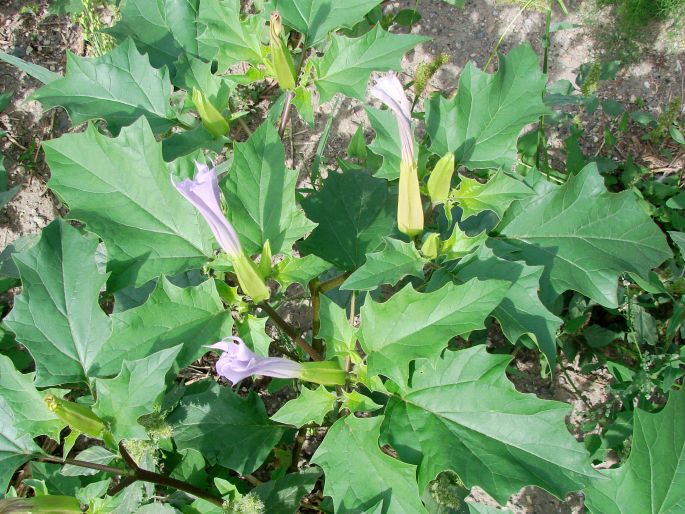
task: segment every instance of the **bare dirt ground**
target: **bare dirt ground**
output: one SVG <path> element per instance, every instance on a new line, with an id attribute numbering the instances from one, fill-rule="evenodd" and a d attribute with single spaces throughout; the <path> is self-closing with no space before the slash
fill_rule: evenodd
<path id="1" fill-rule="evenodd" d="M 0 116 L 0 130 L 7 130 L 8 137 L 0 140 L 0 149 L 10 176 L 10 185 L 21 184 L 21 191 L 0 214 L 0 250 L 21 235 L 37 232 L 59 214 L 60 204 L 45 186 L 50 175 L 40 151 L 40 142 L 57 137 L 69 129 L 69 120 L 62 110 L 43 112 L 39 104 L 29 98 L 40 83 L 12 67 L 0 62 L 0 93 L 8 90 L 15 92 L 11 104 Z M 504 53 L 520 42 L 529 41 L 540 54 L 545 17 L 540 13 L 520 10 L 518 5 L 504 5 L 493 0 L 468 0 L 462 10 L 437 0 L 421 0 L 417 7 L 423 18 L 410 31 L 431 36 L 432 41 L 421 45 L 405 59 L 405 78 L 409 79 L 418 64 L 446 52 L 452 60 L 430 82 L 431 90 L 452 90 L 456 88 L 458 75 L 468 61 L 472 60 L 480 67 L 484 66 L 497 42 L 503 37 L 499 50 Z M 18 0 L 0 0 L 0 50 L 59 72 L 63 72 L 66 50 L 83 55 L 84 46 L 79 27 L 67 18 L 47 15 L 46 0 L 40 1 L 37 11 L 22 9 L 28 3 Z M 672 97 L 683 97 L 685 54 L 669 52 L 655 25 L 653 43 L 632 65 L 623 68 L 614 82 L 602 83 L 600 96 L 626 102 L 643 100 L 646 107 L 657 113 Z M 573 427 L 587 407 L 577 394 L 579 389 L 592 406 L 604 401 L 605 377 L 576 374 L 572 365 L 568 364 L 570 380 L 560 373 L 551 378 L 541 380 L 535 357 L 522 352 L 514 364 L 526 377 L 513 379 L 520 390 L 571 404 L 574 408 L 568 422 Z M 579 66 L 601 54 L 606 56 L 619 51 L 601 40 L 597 24 L 553 33 L 549 75 L 551 81 L 562 79 L 574 80 Z M 516 514 L 583 513 L 582 495 L 571 495 L 567 501 L 560 502 L 545 492 L 534 488 L 528 488 L 512 498 L 507 506 Z M 359 125 L 366 127 L 366 134 L 371 137 L 363 107 L 359 102 L 344 100 L 339 106 L 325 156 L 332 161 L 334 156 L 344 153 L 351 137 Z M 303 171 L 311 160 L 328 115 L 333 108 L 324 105 L 313 129 L 295 120 L 292 128 L 291 165 Z M 587 5 L 579 0 L 567 1 L 569 16 L 555 9 L 553 21 L 579 23 L 588 20 Z M 391 2 L 389 8 L 415 8 L 416 0 Z M 494 505 L 483 491 L 473 491 L 473 499 Z"/>

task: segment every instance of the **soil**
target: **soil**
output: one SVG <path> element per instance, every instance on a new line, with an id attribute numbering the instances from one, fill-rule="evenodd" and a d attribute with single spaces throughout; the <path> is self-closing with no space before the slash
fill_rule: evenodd
<path id="1" fill-rule="evenodd" d="M 522 11 L 519 5 L 498 3 L 493 0 L 467 0 L 462 10 L 439 0 L 405 0 L 389 2 L 387 9 L 413 8 L 418 4 L 421 19 L 410 31 L 430 36 L 432 40 L 419 46 L 405 58 L 403 79 L 410 80 L 417 65 L 443 53 L 450 55 L 450 63 L 442 68 L 430 82 L 428 91 L 456 89 L 459 73 L 470 59 L 482 68 L 501 37 L 500 52 L 505 52 L 520 42 L 527 41 L 541 54 L 545 20 L 541 12 Z M 39 104 L 29 98 L 40 83 L 9 65 L 0 62 L 0 93 L 8 90 L 15 92 L 11 104 L 0 116 L 0 130 L 7 130 L 8 137 L 0 139 L 0 149 L 10 176 L 10 185 L 21 184 L 21 191 L 0 214 L 0 250 L 21 235 L 38 232 L 61 212 L 62 206 L 45 186 L 50 175 L 40 150 L 40 142 L 60 136 L 70 128 L 68 117 L 61 109 L 44 112 Z M 86 49 L 78 25 L 65 17 L 49 16 L 46 0 L 35 2 L 37 9 L 26 9 L 28 3 L 20 0 L 0 0 L 0 50 L 59 72 L 63 71 L 67 50 L 82 55 Z M 614 81 L 601 83 L 599 96 L 626 102 L 643 102 L 646 108 L 658 113 L 674 97 L 683 97 L 685 54 L 673 51 L 672 43 L 662 37 L 663 27 L 656 24 L 650 28 L 654 37 L 635 62 L 623 68 Z M 621 49 L 607 45 L 601 34 L 610 13 L 593 13 L 590 1 L 571 0 L 566 2 L 569 14 L 565 16 L 556 6 L 552 21 L 586 25 L 553 33 L 549 64 L 549 80 L 567 79 L 573 82 L 580 65 L 598 57 L 618 54 Z M 513 364 L 523 376 L 511 377 L 519 390 L 570 404 L 569 426 L 576 433 L 583 412 L 605 400 L 607 377 L 582 375 L 571 363 L 561 363 L 568 371 L 542 380 L 535 354 L 520 352 Z M 309 127 L 293 116 L 289 148 L 290 164 L 305 175 L 330 112 L 336 111 L 331 136 L 324 155 L 329 163 L 344 152 L 358 126 L 364 126 L 368 141 L 372 139 L 362 104 L 345 98 L 334 111 L 335 100 L 321 108 L 314 127 Z M 512 498 L 507 506 L 513 513 L 583 513 L 582 494 L 573 494 L 563 503 L 537 488 L 526 488 Z M 309 310 L 296 303 L 297 311 L 287 312 L 289 319 L 305 328 L 310 325 Z M 474 490 L 471 497 L 475 501 L 496 505 L 483 491 Z M 313 452 L 315 441 L 307 441 L 308 452 Z M 597 145 L 591 135 L 586 145 Z M 397 31 L 408 31 L 394 26 Z"/>

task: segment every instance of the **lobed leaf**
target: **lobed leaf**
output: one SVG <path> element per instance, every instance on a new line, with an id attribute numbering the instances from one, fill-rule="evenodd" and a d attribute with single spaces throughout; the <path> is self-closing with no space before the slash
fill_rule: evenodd
<path id="1" fill-rule="evenodd" d="M 382 432 L 404 461 L 417 465 L 420 491 L 443 470 L 454 470 L 468 488 L 477 484 L 502 504 L 522 487 L 535 484 L 562 499 L 570 491 L 582 489 L 592 479 L 602 479 L 592 467 L 586 449 L 567 431 L 565 419 L 570 407 L 560 402 L 541 400 L 534 395 L 518 393 L 504 373 L 511 356 L 489 355 L 484 345 L 455 352 L 447 351 L 442 358 L 433 358 L 418 365 L 405 391 L 389 401 Z"/>
<path id="2" fill-rule="evenodd" d="M 211 232 L 199 213 L 175 190 L 161 152 L 161 144 L 157 142 L 147 122 L 143 119 L 122 130 L 118 138 L 107 138 L 90 125 L 84 133 L 69 134 L 42 144 L 52 173 L 48 186 L 70 206 L 69 218 L 82 221 L 105 242 L 108 254 L 108 270 L 112 272 L 107 288 L 115 291 L 130 285 L 140 286 L 163 274 L 174 275 L 183 271 L 202 267 L 212 253 Z M 103 198 L 107 199 L 107 208 L 103 209 Z"/>
<path id="3" fill-rule="evenodd" d="M 46 84 L 34 93 L 33 98 L 39 101 L 47 109 L 58 106 L 65 107 L 74 125 L 91 120 L 102 119 L 106 121 L 109 129 L 115 135 L 124 127 L 132 124 L 141 116 L 145 116 L 155 133 L 163 132 L 172 126 L 172 122 L 168 117 L 171 85 L 167 69 L 157 70 L 151 66 L 148 57 L 140 54 L 132 41 L 127 39 L 109 53 L 99 57 L 90 58 L 68 53 L 65 76 Z"/>
<path id="4" fill-rule="evenodd" d="M 88 371 L 111 332 L 110 321 L 98 304 L 100 291 L 108 277 L 100 271 L 96 262 L 98 239 L 92 234 L 83 234 L 60 218 L 44 228 L 39 242 L 27 251 L 13 255 L 22 279 L 23 287 L 22 293 L 15 299 L 14 307 L 4 322 L 15 333 L 18 341 L 28 349 L 36 363 L 36 385 L 44 387 L 79 382 L 88 382 Z"/>

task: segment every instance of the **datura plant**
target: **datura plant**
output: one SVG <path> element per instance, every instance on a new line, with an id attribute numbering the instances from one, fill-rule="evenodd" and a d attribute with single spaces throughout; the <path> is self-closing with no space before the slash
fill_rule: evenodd
<path id="1" fill-rule="evenodd" d="M 41 145 L 52 176 L 48 185 L 67 212 L 36 235 L 24 236 L 1 252 L 0 279 L 4 291 L 20 286 L 0 329 L 0 512 L 182 513 L 483 513 L 483 506 L 466 499 L 476 485 L 502 505 L 524 486 L 537 486 L 560 498 L 580 490 L 592 514 L 685 511 L 685 393 L 675 391 L 683 375 L 675 365 L 659 412 L 632 409 L 626 426 L 635 425 L 630 456 L 614 469 L 596 469 L 595 451 L 575 439 L 564 422 L 571 406 L 517 391 L 507 375 L 514 350 L 530 352 L 546 378 L 556 376 L 569 316 L 580 304 L 620 312 L 632 287 L 657 288 L 654 268 L 678 266 L 664 233 L 632 189 L 608 188 L 596 161 L 573 169 L 528 157 L 523 128 L 546 119 L 561 102 L 550 102 L 540 57 L 525 43 L 500 56 L 494 73 L 467 62 L 450 92 L 432 91 L 427 81 L 445 60 L 423 66 L 415 78 L 401 72 L 402 57 L 427 38 L 389 24 L 380 0 L 273 0 L 254 3 L 249 15 L 238 0 L 123 0 L 118 22 L 106 30 L 118 44 L 97 58 L 68 54 L 65 73 L 59 74 L 2 53 L 0 57 L 44 83 L 32 96 L 47 109 L 59 106 L 67 110 L 75 129 Z M 362 128 L 351 138 L 347 154 L 326 162 L 324 153 L 339 99 L 363 104 L 374 135 L 368 143 Z M 323 127 L 316 154 L 292 146 L 294 128 Z M 677 354 L 676 325 L 663 347 Z M 662 296 L 664 308 L 683 309 L 671 296 Z"/>

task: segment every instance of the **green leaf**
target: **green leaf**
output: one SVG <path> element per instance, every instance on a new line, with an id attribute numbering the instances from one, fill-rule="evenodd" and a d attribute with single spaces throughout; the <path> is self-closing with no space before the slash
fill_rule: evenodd
<path id="1" fill-rule="evenodd" d="M 336 395 L 328 391 L 324 386 L 320 386 L 316 389 L 302 388 L 301 393 L 298 397 L 285 403 L 271 418 L 275 422 L 294 426 L 298 428 L 311 422 L 321 425 L 327 413 L 331 411 L 336 400 Z"/>
<path id="2" fill-rule="evenodd" d="M 43 229 L 40 241 L 28 251 L 13 255 L 23 282 L 23 291 L 15 300 L 14 308 L 4 321 L 15 333 L 18 341 L 28 349 L 36 363 L 36 385 L 43 387 L 78 382 L 87 382 L 89 369 L 110 333 L 110 321 L 98 304 L 99 292 L 108 277 L 99 271 L 96 261 L 98 238 L 91 234 L 83 234 L 59 218 Z"/>
<path id="3" fill-rule="evenodd" d="M 364 100 L 370 74 L 375 71 L 400 70 L 403 55 L 420 43 L 429 39 L 423 36 L 388 33 L 378 26 L 359 38 L 349 38 L 338 35 L 333 36 L 331 45 L 320 60 L 316 63 L 317 75 L 314 82 L 320 94 L 320 103 L 328 101 L 337 93 L 342 93 L 350 97 Z"/>
<path id="4" fill-rule="evenodd" d="M 367 262 L 358 269 L 339 287 L 343 290 L 372 290 L 383 284 L 389 284 L 393 286 L 401 279 L 408 275 L 423 278 L 423 266 L 427 261 L 420 256 L 413 243 L 407 243 L 391 238 L 385 238 L 386 245 L 381 251 L 367 254 Z"/>
<path id="5" fill-rule="evenodd" d="M 0 153 L 0 209 L 2 209 L 5 205 L 11 201 L 14 196 L 18 193 L 21 188 L 21 185 L 17 185 L 7 190 L 8 176 L 7 171 L 4 165 L 4 156 Z"/>
<path id="6" fill-rule="evenodd" d="M 14 425 L 23 432 L 35 437 L 45 435 L 56 441 L 60 441 L 60 432 L 64 425 L 47 407 L 43 399 L 43 395 L 34 387 L 34 373 L 22 374 L 17 371 L 12 361 L 6 356 L 0 354 L 0 397 L 12 412 L 14 417 Z"/>
<path id="7" fill-rule="evenodd" d="M 378 445 L 382 416 L 371 418 L 357 418 L 352 415 L 335 421 L 311 460 L 323 468 L 325 476 L 324 494 L 332 497 L 336 513 L 346 513 L 369 512 L 371 508 L 380 502 L 383 506 L 381 512 L 385 514 L 418 514 L 427 512 L 421 503 L 415 477 L 416 470 L 414 466 L 393 458 L 382 452 Z"/>
<path id="8" fill-rule="evenodd" d="M 182 348 L 182 344 L 154 353 L 140 360 L 124 360 L 121 371 L 116 377 L 109 379 L 96 379 L 97 400 L 92 409 L 108 426 L 116 441 L 123 439 L 148 439 L 146 430 L 138 423 L 138 419 L 142 416 L 153 412 L 155 403 L 165 389 L 165 377 L 172 367 Z"/>
<path id="9" fill-rule="evenodd" d="M 101 446 L 91 446 L 77 454 L 75 458 L 82 461 L 105 465 L 107 465 L 114 460 L 118 456 Z M 65 476 L 89 476 L 97 474 L 98 470 L 92 469 L 70 464 L 66 464 L 61 468 L 60 473 Z"/>
<path id="10" fill-rule="evenodd" d="M 338 358 L 343 360 L 350 356 L 353 351 L 356 340 L 356 330 L 349 322 L 345 308 L 340 307 L 325 295 L 320 295 L 320 305 L 319 309 L 320 325 L 317 337 L 325 341 L 326 355 L 326 359 Z"/>
<path id="11" fill-rule="evenodd" d="M 468 63 L 461 74 L 457 95 L 449 99 L 436 95 L 426 105 L 426 127 L 431 140 L 431 152 L 441 156 L 449 151 L 456 152 L 457 163 L 470 169 L 503 167 L 509 169 L 516 160 L 516 144 L 518 135 L 525 125 L 537 120 L 539 116 L 549 112 L 541 100 L 547 78 L 540 70 L 538 56 L 527 43 L 516 47 L 505 56 L 501 56 L 497 74 L 489 74 L 477 69 L 473 63 Z"/>
<path id="12" fill-rule="evenodd" d="M 121 19 L 107 31 L 119 40 L 124 40 L 129 37 L 133 40 L 141 52 L 148 54 L 151 63 L 156 69 L 166 66 L 173 71 L 176 60 L 183 55 L 208 59 L 213 56 L 214 50 L 208 47 L 198 40 L 198 25 L 196 21 L 200 0 L 126 0 L 121 10 Z"/>
<path id="13" fill-rule="evenodd" d="M 33 441 L 32 436 L 16 425 L 15 416 L 12 410 L 6 402 L 5 398 L 0 396 L 0 497 L 3 496 L 15 470 L 35 456 L 40 455 L 43 451 Z"/>
<path id="14" fill-rule="evenodd" d="M 118 138 L 111 139 L 101 134 L 92 125 L 83 133 L 65 135 L 42 145 L 52 172 L 49 187 L 70 206 L 69 218 L 81 220 L 106 243 L 109 258 L 108 267 L 112 274 L 107 289 L 114 291 L 130 285 L 140 286 L 161 274 L 174 275 L 186 270 L 201 268 L 212 254 L 211 233 L 198 211 L 177 192 L 171 182 L 167 167 L 162 158 L 161 144 L 156 141 L 146 121 L 142 119 L 123 130 Z"/>
<path id="15" fill-rule="evenodd" d="M 400 386 L 407 381 L 410 361 L 420 358 L 429 358 L 438 355 L 447 345 L 449 339 L 483 328 L 485 319 L 501 302 L 510 286 L 509 282 L 498 280 L 479 281 L 472 280 L 462 285 L 447 284 L 432 293 L 419 293 L 409 284 L 383 304 L 367 300 L 362 308 L 361 341 L 367 353 L 369 375 L 382 374 L 392 379 Z"/>
<path id="16" fill-rule="evenodd" d="M 261 499 L 269 514 L 294 514 L 298 511 L 302 498 L 312 490 L 321 474 L 321 472 L 318 468 L 312 467 L 298 473 L 292 473 L 278 479 L 263 483 L 254 488 L 252 492 Z"/>
<path id="17" fill-rule="evenodd" d="M 168 419 L 173 428 L 173 437 L 179 449 L 191 448 L 197 450 L 211 463 L 227 467 L 243 475 L 252 472 L 262 464 L 283 434 L 284 428 L 271 422 L 268 417 L 261 399 L 252 392 L 245 398 L 238 397 L 231 389 L 212 381 L 210 384 L 200 383 L 198 387 L 191 387 Z M 230 434 L 230 440 L 226 440 L 226 434 Z"/>
<path id="18" fill-rule="evenodd" d="M 669 231 L 668 233 L 671 239 L 675 244 L 679 251 L 680 251 L 681 255 L 685 257 L 685 233 L 676 231 Z"/>
<path id="19" fill-rule="evenodd" d="M 293 243 L 315 227 L 298 208 L 295 198 L 295 191 L 298 173 L 285 167 L 285 151 L 277 131 L 270 123 L 265 122 L 254 132 L 246 142 L 235 144 L 233 161 L 229 174 L 221 185 L 226 197 L 229 219 L 240 236 L 241 243 L 247 253 L 252 254 L 259 252 L 268 240 L 273 254 L 284 253 L 291 253 Z"/>
<path id="20" fill-rule="evenodd" d="M 383 158 L 381 166 L 374 174 L 374 176 L 390 180 L 397 180 L 399 175 L 401 156 L 401 144 L 399 136 L 399 129 L 394 114 L 388 109 L 382 110 L 369 107 L 365 107 L 366 112 L 370 123 L 375 133 L 375 137 L 371 144 L 368 145 L 368 149 Z"/>
<path id="21" fill-rule="evenodd" d="M 286 288 L 293 283 L 297 283 L 306 288 L 310 281 L 327 271 L 333 266 L 330 263 L 312 254 L 299 258 L 288 256 L 274 266 L 274 279 L 280 283 L 283 288 Z"/>
<path id="22" fill-rule="evenodd" d="M 457 276 L 462 282 L 475 278 L 486 281 L 494 279 L 507 280 L 512 282 L 502 301 L 491 314 L 499 321 L 504 334 L 511 343 L 515 344 L 524 335 L 530 336 L 547 358 L 551 369 L 553 369 L 556 361 L 556 335 L 563 321 L 550 312 L 540 299 L 538 295 L 543 268 L 538 266 L 529 266 L 524 263 L 507 260 L 496 255 L 491 248 L 482 246 L 473 259 L 459 265 Z"/>
<path id="23" fill-rule="evenodd" d="M 639 409 L 635 409 L 632 444 L 629 458 L 620 468 L 604 470 L 600 473 L 609 479 L 594 481 L 584 492 L 586 504 L 590 511 L 596 514 L 649 513 L 654 514 L 677 514 L 685 510 L 685 461 L 682 457 L 685 453 L 685 390 L 671 391 L 667 406 L 658 414 L 650 414 Z"/>
<path id="24" fill-rule="evenodd" d="M 460 176 L 460 185 L 450 193 L 450 199 L 457 202 L 463 211 L 462 220 L 487 210 L 495 212 L 501 219 L 512 202 L 526 198 L 535 194 L 534 190 L 522 181 L 512 177 L 500 170 L 489 180 L 485 184 L 464 176 Z"/>
<path id="25" fill-rule="evenodd" d="M 202 346 L 212 344 L 231 334 L 232 320 L 230 311 L 225 311 L 213 280 L 208 280 L 195 287 L 182 288 L 174 285 L 163 277 L 145 303 L 138 307 L 112 314 L 112 334 L 102 348 L 90 372 L 98 377 L 108 377 L 118 374 L 125 360 L 131 361 L 142 359 L 153 353 L 172 348 L 183 342 L 183 347 L 176 360 L 179 367 L 185 367 L 208 351 Z"/>
<path id="26" fill-rule="evenodd" d="M 396 194 L 391 193 L 385 180 L 375 178 L 360 170 L 351 170 L 344 173 L 331 173 L 324 181 L 323 188 L 317 193 L 309 196 L 302 201 L 302 205 L 308 218 L 318 224 L 309 237 L 297 245 L 303 252 L 313 254 L 333 264 L 341 270 L 354 270 L 365 262 L 367 253 L 375 251 L 382 243 L 384 237 L 391 234 L 395 222 L 396 210 Z"/>
<path id="27" fill-rule="evenodd" d="M 306 36 L 307 45 L 311 47 L 326 37 L 328 33 L 335 29 L 343 27 L 350 28 L 363 19 L 366 14 L 383 0 L 273 0 L 273 10 L 278 10 L 282 16 L 284 23 Z"/>
<path id="28" fill-rule="evenodd" d="M 592 467 L 586 450 L 567 430 L 565 420 L 570 408 L 567 404 L 539 399 L 532 394 L 520 394 L 504 375 L 511 356 L 489 355 L 483 345 L 456 352 L 446 351 L 443 358 L 434 358 L 418 366 L 405 393 L 390 400 L 383 429 L 384 434 L 403 460 L 417 465 L 420 491 L 441 471 L 449 469 L 457 473 L 468 489 L 477 484 L 502 504 L 523 486 L 536 485 L 561 498 L 571 491 L 582 489 L 590 480 L 600 478 Z"/>
<path id="29" fill-rule="evenodd" d="M 499 230 L 509 243 L 516 247 L 520 255 L 530 265 L 541 265 L 545 267 L 542 283 L 542 299 L 552 299 L 567 290 L 575 290 L 608 307 L 618 307 L 617 280 L 622 272 L 632 272 L 643 276 L 672 255 L 664 235 L 639 206 L 634 193 L 629 190 L 617 194 L 608 192 L 595 164 L 589 164 L 577 175 L 571 176 L 563 186 L 553 186 L 545 182 L 539 182 L 536 195 L 516 203 L 501 224 Z"/>
<path id="30" fill-rule="evenodd" d="M 212 63 L 203 61 L 184 54 L 179 59 L 176 64 L 176 73 L 173 84 L 188 91 L 192 92 L 194 88 L 202 92 L 210 101 L 215 106 L 221 111 L 228 105 L 228 100 L 233 84 L 228 79 L 212 74 Z"/>
<path id="31" fill-rule="evenodd" d="M 139 53 L 131 40 L 126 40 L 109 53 L 99 57 L 90 58 L 68 53 L 65 76 L 42 87 L 34 93 L 33 98 L 39 101 L 47 109 L 58 106 L 65 107 L 73 123 L 78 124 L 88 120 L 103 119 L 107 122 L 109 130 L 116 135 L 122 127 L 130 125 L 141 116 L 145 116 L 156 133 L 166 131 L 173 124 L 167 117 L 171 87 L 168 70 L 157 70 L 150 65 L 148 57 Z"/>
<path id="32" fill-rule="evenodd" d="M 44 84 L 48 84 L 60 79 L 61 75 L 41 66 L 27 62 L 15 56 L 0 51 L 0 60 L 16 67 Z"/>
<path id="33" fill-rule="evenodd" d="M 266 326 L 267 318 L 258 318 L 249 314 L 240 322 L 236 323 L 236 327 L 238 334 L 248 346 L 258 355 L 265 357 L 269 357 L 269 348 L 272 341 L 270 336 L 266 332 Z"/>
<path id="34" fill-rule="evenodd" d="M 242 21 L 240 14 L 240 0 L 203 0 L 200 5 L 198 21 L 206 26 L 206 30 L 201 34 L 200 41 L 217 49 L 219 58 L 225 66 L 238 62 L 245 61 L 255 66 L 263 62 L 261 35 L 264 30 L 264 21 L 258 16 L 248 16 Z"/>

